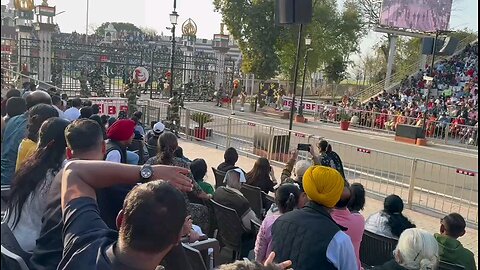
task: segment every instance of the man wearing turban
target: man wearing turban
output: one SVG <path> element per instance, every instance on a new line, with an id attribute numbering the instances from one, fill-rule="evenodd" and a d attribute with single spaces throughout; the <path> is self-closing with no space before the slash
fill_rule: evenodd
<path id="1" fill-rule="evenodd" d="M 331 269 L 360 269 L 357 263 L 354 248 L 350 239 L 343 231 L 347 229 L 339 225 L 331 218 L 330 211 L 339 201 L 345 186 L 343 178 L 337 170 L 329 167 L 315 165 L 309 168 L 303 175 L 303 188 L 310 201 L 304 208 L 295 210 L 285 214 L 276 220 L 272 228 L 272 244 L 273 250 L 276 254 L 276 260 L 281 261 L 288 259 L 292 260 L 292 268 L 296 270 Z"/>
<path id="2" fill-rule="evenodd" d="M 108 128 L 107 133 L 108 140 L 107 143 L 105 160 L 108 161 L 120 163 L 127 163 L 127 146 L 131 144 L 134 137 L 135 121 L 128 119 L 120 119 L 116 121 Z"/>

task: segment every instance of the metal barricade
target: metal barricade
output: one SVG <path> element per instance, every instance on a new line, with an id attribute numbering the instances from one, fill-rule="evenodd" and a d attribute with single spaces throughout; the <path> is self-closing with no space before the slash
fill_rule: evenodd
<path id="1" fill-rule="evenodd" d="M 458 168 L 421 159 L 416 159 L 409 157 L 327 139 L 332 148 L 342 159 L 346 177 L 348 181 L 362 183 L 369 193 L 382 197 L 392 194 L 396 194 L 405 199 L 407 205 L 410 209 L 417 208 L 426 210 L 430 213 L 443 215 L 455 211 L 461 213 L 469 223 L 477 227 L 478 221 L 478 172 Z M 256 157 L 267 157 L 272 163 L 283 164 L 288 160 L 290 151 L 297 149 L 298 144 L 309 144 L 316 148 L 321 138 L 313 135 L 289 130 L 229 116 L 204 112 L 199 110 L 187 108 L 181 110 L 181 130 L 189 139 L 201 141 L 223 148 L 233 147 L 247 156 Z M 147 101 L 146 108 L 146 121 L 161 120 L 166 116 L 168 104 L 157 101 Z M 370 123 L 375 127 L 374 114 L 357 111 L 360 121 L 371 119 Z M 407 122 L 417 120 L 407 118 Z"/>

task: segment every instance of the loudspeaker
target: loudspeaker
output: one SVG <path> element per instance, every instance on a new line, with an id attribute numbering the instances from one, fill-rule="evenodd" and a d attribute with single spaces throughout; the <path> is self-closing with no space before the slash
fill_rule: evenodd
<path id="1" fill-rule="evenodd" d="M 275 0 L 275 22 L 277 25 L 294 24 L 306 24 L 311 22 L 312 16 L 312 0 Z"/>

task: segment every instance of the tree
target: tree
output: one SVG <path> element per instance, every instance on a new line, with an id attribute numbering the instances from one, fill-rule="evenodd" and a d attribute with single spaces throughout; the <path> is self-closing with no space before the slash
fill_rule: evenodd
<path id="1" fill-rule="evenodd" d="M 141 33 L 142 31 L 140 28 L 131 23 L 115 22 L 111 22 L 112 26 L 113 25 L 117 31 L 118 32 L 124 31 L 127 32 L 136 32 Z M 95 29 L 95 33 L 100 36 L 104 36 L 105 32 L 105 30 L 108 26 L 111 23 L 109 22 L 104 22 L 106 23 L 102 23 L 99 27 Z"/>
<path id="2" fill-rule="evenodd" d="M 277 69 L 279 62 L 275 46 L 279 32 L 279 28 L 274 25 L 274 1 L 258 0 L 260 1 L 238 0 L 214 0 L 213 2 L 216 10 L 221 12 L 223 16 L 223 20 L 229 32 L 238 43 L 239 47 L 242 52 L 242 73 L 254 73 L 257 79 L 268 79 L 276 75 Z"/>
<path id="3" fill-rule="evenodd" d="M 311 52 L 309 52 L 307 73 L 316 71 L 319 66 L 326 65 L 333 62 L 338 56 L 346 62 L 351 54 L 359 50 L 358 44 L 361 38 L 365 33 L 362 27 L 360 12 L 356 3 L 352 0 L 347 0 L 342 11 L 337 11 L 337 4 L 335 0 L 313 1 L 313 13 L 312 22 L 305 27 L 304 36 L 309 35 L 312 39 Z M 298 27 L 286 27 L 282 29 L 277 45 L 280 62 L 280 69 L 281 73 L 285 78 L 290 80 L 293 78 L 295 57 L 298 34 Z M 302 45 L 302 50 L 300 55 L 305 55 L 305 46 Z M 300 66 L 303 65 L 304 57 L 300 58 Z"/>
<path id="4" fill-rule="evenodd" d="M 325 67 L 324 72 L 325 75 L 329 81 L 330 82 L 338 83 L 345 79 L 347 74 L 346 73 L 347 64 L 345 60 L 341 57 L 337 56 Z"/>

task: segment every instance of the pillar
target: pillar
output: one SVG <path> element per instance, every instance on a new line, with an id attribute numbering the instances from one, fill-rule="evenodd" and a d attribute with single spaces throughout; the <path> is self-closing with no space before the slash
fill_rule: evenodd
<path id="1" fill-rule="evenodd" d="M 396 50 L 397 36 L 395 35 L 391 35 L 390 37 L 389 52 L 388 59 L 386 76 L 385 81 L 384 89 L 387 90 L 390 85 L 391 81 L 391 78 L 393 67 L 395 60 Z"/>

